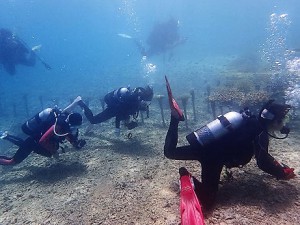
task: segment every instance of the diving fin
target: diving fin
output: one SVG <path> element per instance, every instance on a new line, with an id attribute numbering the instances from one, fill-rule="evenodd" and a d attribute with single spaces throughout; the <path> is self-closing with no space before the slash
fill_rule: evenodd
<path id="1" fill-rule="evenodd" d="M 185 120 L 184 115 L 178 104 L 173 97 L 170 85 L 166 76 L 165 76 L 167 92 L 168 92 L 168 97 L 171 111 L 171 115 L 178 119 L 179 121 L 183 121 Z"/>
<path id="2" fill-rule="evenodd" d="M 132 39 L 132 36 L 129 35 L 124 33 L 118 33 L 118 36 L 129 39 Z"/>
<path id="3" fill-rule="evenodd" d="M 180 179 L 180 205 L 181 221 L 181 225 L 203 225 L 205 224 L 203 215 L 200 203 L 194 191 L 194 189 L 192 183 L 192 177 L 190 173 L 188 172 L 186 168 L 182 167 L 179 169 Z"/>
<path id="4" fill-rule="evenodd" d="M 42 46 L 40 43 L 39 45 L 37 45 L 31 48 L 32 51 L 36 52 L 40 50 Z"/>

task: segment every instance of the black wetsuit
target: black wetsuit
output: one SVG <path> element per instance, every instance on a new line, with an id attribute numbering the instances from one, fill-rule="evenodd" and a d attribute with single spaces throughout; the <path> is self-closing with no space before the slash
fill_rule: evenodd
<path id="1" fill-rule="evenodd" d="M 10 135 L 9 135 L 3 139 L 10 141 L 18 146 L 19 146 L 19 148 L 13 157 L 1 156 L 0 157 L 0 165 L 12 165 L 20 163 L 29 156 L 32 151 L 36 153 L 47 157 L 51 157 L 52 156 L 51 152 L 48 151 L 40 146 L 39 146 L 37 141 L 31 137 L 29 137 L 24 140 L 20 138 Z"/>
<path id="2" fill-rule="evenodd" d="M 0 29 L 0 64 L 2 64 L 4 69 L 11 75 L 14 75 L 16 71 L 15 70 L 15 65 L 20 64 L 28 66 L 34 66 L 36 61 L 36 58 L 34 52 L 26 47 L 18 38 L 14 36 L 12 32 L 6 29 Z"/>
<path id="3" fill-rule="evenodd" d="M 135 115 L 139 112 L 141 99 L 140 101 L 139 95 L 133 92 L 123 101 L 122 102 L 117 99 L 112 95 L 114 95 L 114 91 L 107 94 L 104 99 L 107 105 L 106 109 L 100 113 L 94 116 L 93 113 L 85 103 L 81 102 L 79 104 L 83 109 L 86 117 L 92 125 L 93 124 L 97 124 L 105 121 L 114 117 L 115 117 L 115 126 L 116 128 L 120 128 L 120 122 L 123 120 L 127 120 L 129 119 L 131 115 Z"/>
<path id="4" fill-rule="evenodd" d="M 224 165 L 229 168 L 242 166 L 248 163 L 254 154 L 259 168 L 268 173 L 278 178 L 283 178 L 284 174 L 282 166 L 268 153 L 269 138 L 265 128 L 263 128 L 256 117 L 252 116 L 251 118 L 247 119 L 241 127 L 218 141 L 206 147 L 204 147 L 195 141 L 195 143 L 187 146 L 177 147 L 178 135 L 178 120 L 172 117 L 165 141 L 164 150 L 165 156 L 170 159 L 183 160 L 197 160 L 201 163 L 202 171 L 201 177 L 202 179 L 202 183 L 194 179 L 197 195 L 207 206 L 211 206 L 214 201 L 218 186 L 222 169 Z"/>
<path id="5" fill-rule="evenodd" d="M 53 150 L 50 151 L 45 148 L 39 144 L 40 139 L 44 133 L 48 131 L 53 125 L 55 121 L 53 123 L 45 122 L 41 128 L 44 131 L 40 135 L 36 135 L 36 133 L 29 137 L 24 140 L 18 137 L 12 135 L 8 135 L 2 139 L 7 140 L 20 147 L 19 148 L 13 157 L 0 156 L 0 165 L 14 165 L 19 163 L 26 159 L 32 151 L 38 154 L 46 157 L 50 157 L 58 150 L 60 142 L 67 138 L 71 144 L 72 143 L 75 147 L 77 140 L 77 135 L 74 136 L 71 132 L 69 124 L 65 122 L 66 115 L 62 113 L 62 117 L 58 117 L 56 127 L 59 127 L 59 131 L 63 134 L 68 133 L 67 135 L 58 137 L 54 135 L 49 141 L 49 145 L 53 146 Z M 48 121 L 53 121 L 51 119 Z"/>

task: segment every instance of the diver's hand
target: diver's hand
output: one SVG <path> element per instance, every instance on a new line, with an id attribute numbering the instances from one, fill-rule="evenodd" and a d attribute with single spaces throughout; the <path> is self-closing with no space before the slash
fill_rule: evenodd
<path id="1" fill-rule="evenodd" d="M 294 168 L 290 168 L 285 166 L 283 169 L 284 175 L 283 179 L 286 180 L 293 179 L 296 175 L 294 172 Z"/>
<path id="2" fill-rule="evenodd" d="M 84 147 L 86 145 L 86 141 L 84 139 L 80 139 L 82 140 L 78 140 L 73 146 L 77 149 L 80 149 Z"/>

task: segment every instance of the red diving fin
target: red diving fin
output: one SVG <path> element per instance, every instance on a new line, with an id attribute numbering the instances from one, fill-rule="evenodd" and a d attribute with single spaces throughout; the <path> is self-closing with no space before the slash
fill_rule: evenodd
<path id="1" fill-rule="evenodd" d="M 181 225 L 205 225 L 204 219 L 200 203 L 194 191 L 191 179 L 192 179 L 191 174 L 183 167 L 182 166 L 179 170 L 180 176 L 180 185 L 181 189 L 180 194 L 180 205 L 181 221 Z"/>
<path id="2" fill-rule="evenodd" d="M 168 96 L 171 112 L 172 116 L 173 116 L 179 120 L 180 121 L 184 121 L 184 116 L 182 111 L 173 97 L 169 82 L 168 81 L 167 77 L 165 76 L 167 92 L 168 92 Z"/>

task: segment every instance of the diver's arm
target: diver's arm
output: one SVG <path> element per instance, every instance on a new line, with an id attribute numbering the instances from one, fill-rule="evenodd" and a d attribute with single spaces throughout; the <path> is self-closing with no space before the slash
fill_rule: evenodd
<path id="1" fill-rule="evenodd" d="M 86 143 L 86 141 L 82 139 L 80 141 L 78 138 L 78 128 L 77 130 L 77 134 L 75 135 L 71 133 L 70 133 L 66 136 L 66 140 L 68 140 L 73 147 L 77 149 L 81 149 Z"/>
<path id="2" fill-rule="evenodd" d="M 63 109 L 62 113 L 66 113 L 65 112 L 69 113 L 74 110 L 74 109 L 78 104 L 79 106 L 79 102 L 83 100 L 82 99 L 81 96 L 79 96 L 75 98 L 73 102 L 64 109 Z"/>
<path id="3" fill-rule="evenodd" d="M 120 129 L 120 123 L 121 121 L 120 116 L 117 115 L 115 118 L 115 128 Z"/>
<path id="4" fill-rule="evenodd" d="M 270 174 L 274 176 L 279 179 L 283 179 L 285 178 L 284 167 L 273 157 L 268 153 L 269 140 L 267 132 L 263 132 L 256 138 L 255 143 L 255 155 L 257 162 L 258 167 L 265 172 Z"/>
<path id="5" fill-rule="evenodd" d="M 73 135 L 72 133 L 68 133 L 66 136 L 66 140 L 71 144 L 74 146 L 75 146 L 75 145 L 78 140 L 77 136 L 79 135 Z M 78 133 L 78 128 L 77 131 Z"/>

